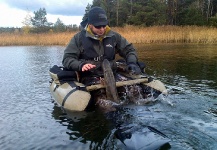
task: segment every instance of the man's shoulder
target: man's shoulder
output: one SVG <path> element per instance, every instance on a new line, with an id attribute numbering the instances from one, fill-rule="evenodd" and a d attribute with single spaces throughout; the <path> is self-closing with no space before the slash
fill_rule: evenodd
<path id="1" fill-rule="evenodd" d="M 119 33 L 111 29 L 109 33 L 113 34 L 117 34 Z"/>
<path id="2" fill-rule="evenodd" d="M 111 36 L 115 36 L 117 38 L 122 36 L 117 32 L 113 30 L 110 30 L 107 35 L 108 36 L 113 37 Z"/>
<path id="3" fill-rule="evenodd" d="M 86 31 L 80 30 L 82 31 L 77 32 L 74 36 L 74 38 L 76 41 L 80 41 L 82 37 L 83 34 L 84 36 Z"/>
<path id="4" fill-rule="evenodd" d="M 83 33 L 87 31 L 82 30 L 78 32 L 73 36 L 79 36 Z"/>

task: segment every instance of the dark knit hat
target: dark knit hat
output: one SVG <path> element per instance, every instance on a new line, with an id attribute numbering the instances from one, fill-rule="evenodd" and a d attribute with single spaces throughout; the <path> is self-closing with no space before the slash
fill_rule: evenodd
<path id="1" fill-rule="evenodd" d="M 100 7 L 95 7 L 91 8 L 91 9 L 88 14 L 88 24 L 91 24 L 95 26 L 106 25 L 108 24 L 107 15 L 106 17 L 106 12 Z"/>

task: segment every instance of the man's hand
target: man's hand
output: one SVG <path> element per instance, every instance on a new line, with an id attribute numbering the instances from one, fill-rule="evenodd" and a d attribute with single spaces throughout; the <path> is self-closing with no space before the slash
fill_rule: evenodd
<path id="1" fill-rule="evenodd" d="M 84 64 L 82 67 L 82 71 L 89 71 L 91 69 L 96 67 L 96 65 L 88 64 Z"/>
<path id="2" fill-rule="evenodd" d="M 127 65 L 127 69 L 128 73 L 137 75 L 141 74 L 141 70 L 137 64 L 133 63 L 130 63 Z"/>

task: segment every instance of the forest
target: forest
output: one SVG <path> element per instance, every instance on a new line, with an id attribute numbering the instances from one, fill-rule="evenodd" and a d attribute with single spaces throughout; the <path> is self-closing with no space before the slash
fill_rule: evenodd
<path id="1" fill-rule="evenodd" d="M 93 0 L 93 4 L 86 7 L 86 13 L 84 17 L 85 18 L 90 8 L 94 6 L 99 6 L 103 7 L 106 11 L 108 16 L 110 25 L 113 26 L 123 26 L 127 24 L 129 25 L 150 26 L 174 25 L 182 26 L 185 25 L 211 26 L 217 27 L 217 0 Z"/>
<path id="2" fill-rule="evenodd" d="M 83 19 L 87 19 L 87 14 L 90 9 L 95 6 L 99 6 L 105 9 L 107 13 L 110 27 L 123 27 L 129 25 L 142 27 L 161 26 L 171 25 L 174 26 L 192 26 L 190 25 L 198 26 L 202 26 L 217 27 L 217 0 L 93 0 L 91 4 L 86 5 L 85 13 Z M 55 23 L 48 22 L 46 16 L 47 15 L 46 8 L 39 8 L 39 11 L 34 11 L 34 16 L 32 17 L 28 13 L 24 19 L 22 28 L 0 28 L 0 33 L 7 32 L 41 33 L 52 32 L 57 32 L 76 31 L 79 29 L 78 25 L 66 25 L 58 18 Z"/>

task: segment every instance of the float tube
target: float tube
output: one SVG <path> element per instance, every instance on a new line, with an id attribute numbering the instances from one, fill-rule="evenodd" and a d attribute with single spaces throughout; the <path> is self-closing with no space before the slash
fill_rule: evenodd
<path id="1" fill-rule="evenodd" d="M 72 111 L 84 111 L 87 107 L 91 100 L 91 96 L 90 91 L 99 90 L 97 89 L 106 88 L 106 92 L 107 96 L 110 93 L 111 100 L 116 103 L 120 103 L 119 102 L 116 95 L 114 98 L 114 94 L 117 95 L 116 88 L 117 87 L 125 86 L 127 85 L 142 84 L 152 88 L 158 91 L 157 97 L 160 93 L 167 94 L 167 91 L 164 85 L 161 81 L 157 80 L 150 80 L 148 77 L 140 75 L 138 76 L 133 76 L 126 73 L 122 72 L 122 74 L 130 78 L 126 81 L 109 82 L 109 80 L 113 79 L 114 81 L 113 73 L 111 77 L 111 69 L 109 69 L 107 59 L 103 65 L 104 71 L 104 75 L 106 83 L 102 84 L 98 84 L 87 86 L 83 84 L 78 82 L 78 76 L 76 72 L 74 71 L 67 70 L 62 67 L 55 65 L 51 68 L 50 67 L 49 73 L 51 78 L 50 85 L 50 91 L 57 104 L 63 107 L 64 109 Z M 115 90 L 111 88 L 115 86 Z M 108 96 L 107 97 L 109 100 Z"/>
<path id="2" fill-rule="evenodd" d="M 65 69 L 56 65 L 54 65 L 50 70 L 51 81 L 50 84 L 50 91 L 51 93 L 58 105 L 62 106 L 63 108 L 67 110 L 78 111 L 84 111 L 87 106 L 91 98 L 91 96 L 89 92 L 86 89 L 85 85 L 84 85 L 81 83 L 77 82 L 77 79 L 76 72 L 72 71 L 65 70 Z"/>

